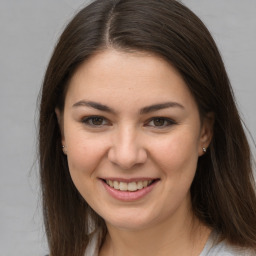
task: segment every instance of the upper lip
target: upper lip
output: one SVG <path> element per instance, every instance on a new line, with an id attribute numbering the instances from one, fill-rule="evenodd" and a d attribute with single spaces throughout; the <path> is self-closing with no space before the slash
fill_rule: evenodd
<path id="1" fill-rule="evenodd" d="M 108 180 L 122 182 L 128 183 L 132 182 L 147 181 L 155 180 L 159 180 L 159 178 L 147 177 L 138 177 L 130 178 L 126 179 L 128 178 L 114 177 L 101 177 L 103 178 L 99 178 L 103 180 Z"/>

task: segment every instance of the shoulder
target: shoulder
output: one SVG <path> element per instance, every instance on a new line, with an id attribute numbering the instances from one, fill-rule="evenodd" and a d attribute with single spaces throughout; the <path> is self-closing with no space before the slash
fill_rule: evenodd
<path id="1" fill-rule="evenodd" d="M 225 240 L 218 242 L 218 237 L 217 233 L 213 232 L 210 236 L 205 246 L 205 247 L 200 255 L 201 256 L 217 256 L 215 255 L 222 256 L 255 256 L 256 254 L 256 252 L 254 250 L 247 248 L 243 248 L 241 247 L 228 244 Z"/>
<path id="2" fill-rule="evenodd" d="M 249 249 L 230 245 L 224 242 L 222 242 L 213 247 L 212 248 L 207 255 L 208 256 L 218 255 L 221 256 L 255 256 L 256 254 L 256 253 Z"/>

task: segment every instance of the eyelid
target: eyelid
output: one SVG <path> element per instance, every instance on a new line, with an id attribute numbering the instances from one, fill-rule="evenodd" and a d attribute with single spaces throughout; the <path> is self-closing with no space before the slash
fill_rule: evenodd
<path id="1" fill-rule="evenodd" d="M 102 116 L 96 115 L 91 116 L 83 117 L 81 121 L 82 123 L 90 127 L 96 128 L 100 128 L 104 126 L 110 125 L 110 123 L 108 119 Z M 88 122 L 90 121 L 94 118 L 98 118 L 103 119 L 104 124 L 103 122 L 103 124 L 96 125 Z"/>
<path id="2" fill-rule="evenodd" d="M 163 129 L 171 126 L 175 124 L 177 124 L 177 122 L 170 118 L 160 116 L 156 116 L 151 118 L 146 121 L 144 126 L 146 126 L 158 129 Z M 111 122 L 106 118 L 102 116 L 98 115 L 90 115 L 92 116 L 87 116 L 82 118 L 81 121 L 83 124 L 89 127 L 96 128 L 101 128 L 105 126 L 110 126 L 111 124 Z M 163 125 L 155 125 L 149 124 L 152 122 L 158 120 L 157 119 L 165 121 Z M 97 118 L 102 119 L 102 124 L 94 124 L 90 122 L 95 118 L 96 120 Z"/>
<path id="3" fill-rule="evenodd" d="M 159 129 L 163 129 L 170 126 L 177 124 L 177 122 L 170 118 L 159 116 L 151 118 L 147 121 L 145 126 L 148 126 Z M 149 123 L 157 119 L 161 119 L 165 121 L 166 122 L 168 123 L 166 124 L 161 126 L 153 125 L 149 125 Z"/>

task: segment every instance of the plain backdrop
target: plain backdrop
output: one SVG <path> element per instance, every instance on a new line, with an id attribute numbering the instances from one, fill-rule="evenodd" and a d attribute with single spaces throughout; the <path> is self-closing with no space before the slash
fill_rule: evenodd
<path id="1" fill-rule="evenodd" d="M 36 162 L 36 147 L 37 97 L 43 78 L 46 67 L 55 44 L 64 27 L 78 9 L 89 1 L 79 0 L 0 0 L 0 121 L 0 235 L 0 256 L 44 256 L 47 252 L 47 246 L 43 226 L 40 202 L 40 196 L 38 176 L 38 170 Z M 256 72 L 256 0 L 183 0 L 182 2 L 192 9 L 207 25 L 218 45 L 231 80 L 240 110 L 244 119 L 254 138 L 256 138 L 256 104 L 255 100 L 256 90 L 255 78 Z"/>

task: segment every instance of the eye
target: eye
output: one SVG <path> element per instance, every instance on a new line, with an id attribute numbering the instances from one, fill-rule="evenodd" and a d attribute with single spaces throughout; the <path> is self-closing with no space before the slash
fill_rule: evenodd
<path id="1" fill-rule="evenodd" d="M 91 117 L 87 117 L 82 120 L 83 123 L 89 126 L 99 127 L 100 126 L 109 125 L 108 119 L 107 121 L 104 117 L 100 116 L 89 116 Z"/>
<path id="2" fill-rule="evenodd" d="M 176 122 L 168 118 L 160 117 L 157 117 L 150 119 L 148 123 L 146 124 L 149 126 L 159 128 L 164 128 L 174 124 L 176 124 Z"/>

